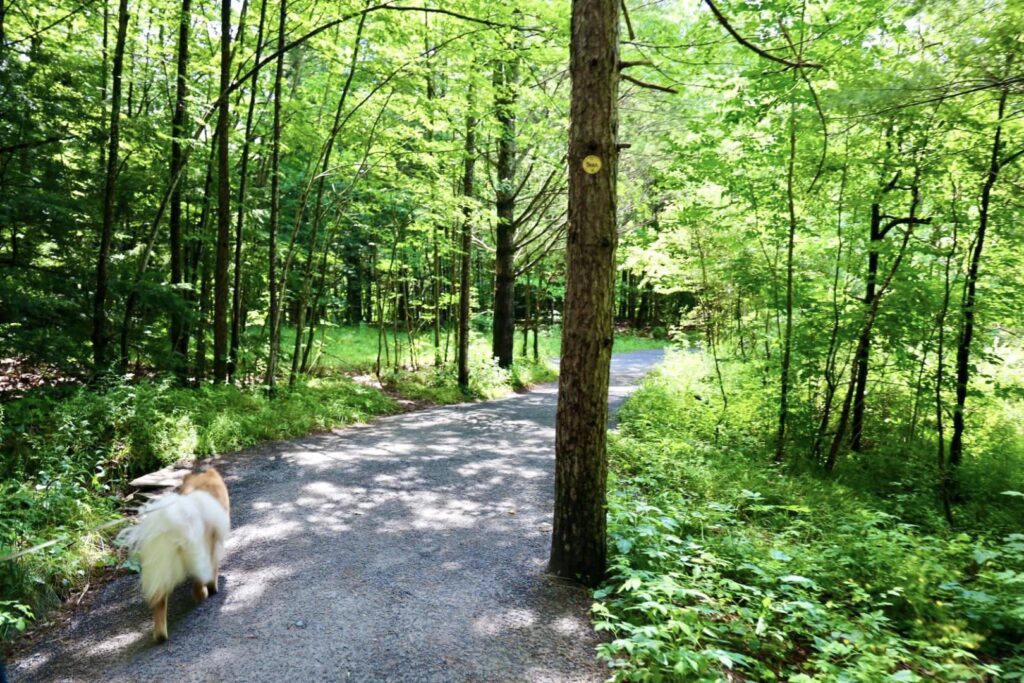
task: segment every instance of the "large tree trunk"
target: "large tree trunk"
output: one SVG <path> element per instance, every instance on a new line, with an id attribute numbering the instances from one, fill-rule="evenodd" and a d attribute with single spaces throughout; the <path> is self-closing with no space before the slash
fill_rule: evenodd
<path id="1" fill-rule="evenodd" d="M 170 167 L 170 181 L 174 187 L 170 199 L 169 227 L 171 282 L 173 293 L 177 301 L 171 315 L 170 328 L 170 339 L 174 370 L 182 381 L 185 377 L 187 364 L 188 333 L 184 317 L 185 302 L 181 292 L 183 277 L 184 254 L 182 239 L 182 183 L 178 179 L 185 162 L 183 154 L 182 141 L 186 136 L 188 86 L 187 81 L 189 33 L 191 17 L 191 0 L 182 0 L 178 34 L 175 107 L 172 119 L 171 130 L 172 137 Z"/>
<path id="2" fill-rule="evenodd" d="M 271 149 L 271 203 L 269 221 L 269 270 L 268 274 L 269 302 L 269 350 L 266 382 L 272 395 L 276 386 L 277 365 L 280 345 L 279 340 L 280 329 L 277 276 L 277 234 L 280 211 L 280 149 L 281 127 L 281 108 L 286 20 L 286 0 L 281 0 L 277 41 L 277 54 L 273 92 L 273 119 Z"/>
<path id="3" fill-rule="evenodd" d="M 96 270 L 97 284 L 94 298 L 92 340 L 94 368 L 98 373 L 106 369 L 107 326 L 106 303 L 109 280 L 108 272 L 114 220 L 116 187 L 118 168 L 120 125 L 120 111 L 122 92 L 122 78 L 127 28 L 129 18 L 127 0 L 119 0 L 118 23 L 113 64 L 109 135 L 102 213 L 100 244 Z"/>
<path id="4" fill-rule="evenodd" d="M 496 92 L 495 102 L 497 118 L 500 128 L 498 143 L 496 203 L 497 224 L 496 232 L 495 284 L 492 344 L 492 355 L 497 358 L 500 367 L 507 368 L 512 365 L 514 353 L 515 228 L 516 177 L 516 89 L 518 85 L 518 54 L 496 65 L 494 81 Z"/>
<path id="5" fill-rule="evenodd" d="M 228 326 L 227 322 L 229 287 L 229 252 L 231 231 L 229 157 L 229 89 L 231 81 L 230 71 L 231 51 L 230 47 L 231 9 L 231 0 L 221 0 L 221 31 L 219 107 L 217 126 L 218 142 L 218 194 L 217 233 L 214 278 L 214 319 L 213 323 L 214 345 L 214 382 L 223 382 L 227 376 Z"/>
<path id="6" fill-rule="evenodd" d="M 467 116 L 464 155 L 463 194 L 465 203 L 463 209 L 463 223 L 461 231 L 460 260 L 459 267 L 460 271 L 458 337 L 458 384 L 465 392 L 469 385 L 469 364 L 468 359 L 471 309 L 471 273 L 472 225 L 471 221 L 472 211 L 470 203 L 474 193 L 474 178 L 476 150 L 475 145 L 476 120 L 471 112 Z M 467 104 L 472 109 L 472 91 Z"/>
<path id="7" fill-rule="evenodd" d="M 606 569 L 606 441 L 608 387 L 613 334 L 614 277 L 617 239 L 616 222 L 618 51 L 618 0 L 573 0 L 569 73 L 572 79 L 569 153 L 569 218 L 567 242 L 567 272 L 556 432 L 555 506 L 549 571 L 560 577 L 579 580 L 592 587 L 603 579 Z"/>
<path id="8" fill-rule="evenodd" d="M 990 214 L 991 194 L 1003 166 L 1018 157 L 1019 153 L 1008 160 L 1001 159 L 1002 139 L 1002 123 L 1005 113 L 1008 91 L 1004 86 L 999 99 L 997 121 L 989 166 L 982 188 L 978 225 L 970 258 L 961 307 L 961 320 L 956 359 L 956 402 L 953 412 L 953 432 L 950 443 L 949 466 L 955 469 L 960 465 L 963 455 L 963 436 L 965 429 L 965 417 L 964 412 L 970 375 L 970 346 L 973 341 L 977 282 Z"/>

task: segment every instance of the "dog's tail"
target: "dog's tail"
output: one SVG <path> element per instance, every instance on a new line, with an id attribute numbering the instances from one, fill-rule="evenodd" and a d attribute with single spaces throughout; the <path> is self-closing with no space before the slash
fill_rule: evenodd
<path id="1" fill-rule="evenodd" d="M 214 562 L 219 562 L 229 530 L 228 514 L 216 499 L 201 490 L 184 495 L 173 493 L 143 506 L 139 512 L 141 522 L 124 530 L 117 536 L 121 543 L 139 554 L 142 568 L 142 593 L 149 604 L 167 594 L 178 584 L 190 576 L 206 584 L 213 581 Z"/>

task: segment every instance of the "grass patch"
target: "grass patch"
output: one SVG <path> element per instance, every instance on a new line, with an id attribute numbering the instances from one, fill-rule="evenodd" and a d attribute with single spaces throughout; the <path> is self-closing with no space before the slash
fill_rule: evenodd
<path id="1" fill-rule="evenodd" d="M 994 515 L 969 521 L 972 531 L 944 529 L 934 513 L 935 501 L 901 495 L 910 485 L 864 487 L 868 474 L 829 480 L 806 470 L 772 467 L 763 439 L 766 393 L 751 385 L 748 392 L 730 391 L 730 409 L 723 414 L 705 357 L 680 352 L 632 397 L 620 414 L 620 430 L 612 436 L 609 517 L 611 568 L 609 580 L 597 593 L 593 614 L 596 626 L 614 637 L 599 649 L 620 681 L 788 680 L 793 681 L 922 681 L 1015 680 L 1024 677 L 1024 542 L 1020 527 L 1024 507 L 1020 498 L 999 495 L 1007 482 L 984 491 Z M 928 468 L 918 463 L 916 485 L 934 495 Z M 1005 508 L 1016 506 L 1016 523 L 1005 527 Z M 927 525 L 909 524 L 906 519 L 931 520 Z M 984 482 L 971 480 L 975 496 Z"/>
<path id="2" fill-rule="evenodd" d="M 443 404 L 459 402 L 468 398 L 490 399 L 537 384 L 557 380 L 557 373 L 549 362 L 560 355 L 561 330 L 559 326 L 545 327 L 538 334 L 538 357 L 534 360 L 532 332 L 524 350 L 521 332 L 515 338 L 515 361 L 512 368 L 500 369 L 491 356 L 490 330 L 484 325 L 478 325 L 471 330 L 470 349 L 470 383 L 468 395 L 458 387 L 455 366 L 455 332 L 442 331 L 440 353 L 443 364 L 436 366 L 432 330 L 411 335 L 399 333 L 399 360 L 395 361 L 393 348 L 380 356 L 381 380 L 389 390 L 408 398 Z M 378 328 L 364 324 L 357 326 L 323 326 L 317 336 L 311 356 L 311 366 L 320 374 L 343 373 L 373 374 L 378 362 Z M 615 333 L 613 352 L 618 353 L 667 347 L 668 341 L 623 331 Z M 282 331 L 282 348 L 291 349 L 294 338 L 293 328 Z M 290 357 L 286 355 L 284 365 L 290 365 Z"/>

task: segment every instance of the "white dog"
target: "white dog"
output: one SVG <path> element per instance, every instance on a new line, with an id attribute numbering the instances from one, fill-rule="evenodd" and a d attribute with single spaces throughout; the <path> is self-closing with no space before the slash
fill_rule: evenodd
<path id="1" fill-rule="evenodd" d="M 201 474 L 188 474 L 178 491 L 143 506 L 139 512 L 141 522 L 122 531 L 118 538 L 125 545 L 140 555 L 142 593 L 153 611 L 154 621 L 153 639 L 158 643 L 168 639 L 166 618 L 168 596 L 177 585 L 189 577 L 193 579 L 193 596 L 198 602 L 216 593 L 219 565 L 224 555 L 224 545 L 230 531 L 230 508 L 227 490 L 221 477 L 212 467 Z"/>

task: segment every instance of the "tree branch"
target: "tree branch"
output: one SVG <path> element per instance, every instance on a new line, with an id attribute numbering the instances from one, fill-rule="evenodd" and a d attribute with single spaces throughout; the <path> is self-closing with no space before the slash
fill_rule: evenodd
<path id="1" fill-rule="evenodd" d="M 932 218 L 902 217 L 896 217 L 884 215 L 881 217 L 892 219 L 884 227 L 880 229 L 880 237 L 883 238 L 895 227 L 899 225 L 918 225 L 931 224 Z"/>
<path id="2" fill-rule="evenodd" d="M 1004 167 L 1014 162 L 1018 158 L 1024 155 L 1024 148 L 1022 148 L 1004 158 L 999 164 L 1000 168 Z"/>
<path id="3" fill-rule="evenodd" d="M 628 10 L 625 0 L 620 0 L 621 11 L 625 20 L 628 35 L 630 40 L 636 40 L 636 35 L 634 31 Z"/>
<path id="4" fill-rule="evenodd" d="M 71 139 L 74 136 L 58 135 L 43 139 L 28 141 L 4 147 L 0 147 L 0 155 L 16 151 L 54 144 L 60 142 Z"/>
<path id="5" fill-rule="evenodd" d="M 621 70 L 635 66 L 652 66 L 653 62 L 649 60 L 623 60 L 618 62 L 618 68 L 621 72 Z"/>
<path id="6" fill-rule="evenodd" d="M 709 7 L 717 20 L 738 43 L 764 58 L 784 65 L 791 68 L 822 68 L 821 64 L 800 61 L 794 62 L 774 55 L 748 41 L 735 30 L 726 18 L 717 7 L 712 0 L 704 0 Z"/>
<path id="7" fill-rule="evenodd" d="M 672 94 L 678 94 L 678 91 L 672 88 L 643 81 L 626 74 L 620 74 L 621 78 L 643 88 L 651 89 Z"/>

